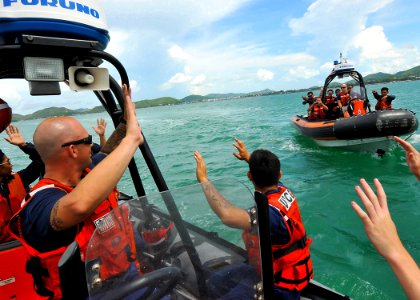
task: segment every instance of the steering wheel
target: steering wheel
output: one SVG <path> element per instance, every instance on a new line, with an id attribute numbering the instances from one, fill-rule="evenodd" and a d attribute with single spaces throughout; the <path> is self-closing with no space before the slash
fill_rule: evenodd
<path id="1" fill-rule="evenodd" d="M 136 300 L 141 300 L 145 299 L 150 300 L 154 300 L 161 299 L 165 295 L 175 286 L 182 277 L 180 269 L 176 267 L 167 267 L 160 269 L 144 274 L 139 278 L 125 285 L 106 294 L 102 299 L 105 300 L 115 300 L 122 299 L 127 296 L 133 293 L 142 289 L 147 288 L 147 290 Z M 157 287 L 157 289 L 155 292 L 155 285 L 162 282 L 166 282 L 161 286 Z"/>

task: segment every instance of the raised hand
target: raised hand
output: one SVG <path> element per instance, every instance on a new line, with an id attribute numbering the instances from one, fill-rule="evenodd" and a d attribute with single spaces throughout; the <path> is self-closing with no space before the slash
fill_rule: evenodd
<path id="1" fill-rule="evenodd" d="M 92 127 L 94 130 L 100 137 L 105 135 L 105 132 L 107 124 L 105 120 L 103 118 L 99 118 L 98 120 L 97 118 L 97 126 L 92 126 Z"/>
<path id="2" fill-rule="evenodd" d="M 9 137 L 5 137 L 5 140 L 11 144 L 18 146 L 22 146 L 25 145 L 25 140 L 17 127 L 16 127 L 11 124 L 6 129 L 6 133 L 7 133 Z"/>
<path id="3" fill-rule="evenodd" d="M 242 141 L 236 138 L 234 138 L 235 142 L 233 145 L 238 151 L 239 152 L 233 152 L 233 154 L 237 159 L 242 160 L 249 162 L 250 156 L 250 154 L 246 147 L 246 144 Z"/>
<path id="4" fill-rule="evenodd" d="M 417 178 L 420 182 L 420 153 L 408 142 L 396 136 L 394 136 L 394 140 L 401 145 L 406 152 L 406 161 L 408 166 L 410 170 Z"/>
<path id="5" fill-rule="evenodd" d="M 137 140 L 139 145 L 143 144 L 144 140 L 144 138 L 142 134 L 140 125 L 137 118 L 135 110 L 135 105 L 132 101 L 131 96 L 131 88 L 127 87 L 127 85 L 123 83 L 122 90 L 124 101 L 125 108 L 124 109 L 124 117 L 127 123 L 126 136 L 132 136 Z"/>
<path id="6" fill-rule="evenodd" d="M 208 182 L 206 165 L 204 160 L 202 157 L 200 152 L 199 151 L 195 151 L 194 153 L 194 157 L 196 161 L 196 177 L 198 181 L 198 182 L 202 183 L 204 182 Z"/>
<path id="7" fill-rule="evenodd" d="M 355 190 L 366 209 L 366 213 L 356 202 L 352 201 L 352 206 L 356 213 L 362 221 L 367 235 L 369 239 L 376 249 L 378 253 L 387 258 L 391 257 L 396 251 L 403 247 L 400 240 L 394 223 L 389 212 L 387 204 L 387 198 L 384 190 L 379 180 L 374 178 L 374 184 L 377 192 L 377 196 L 369 185 L 364 179 L 360 179 L 361 187 L 356 185 Z"/>

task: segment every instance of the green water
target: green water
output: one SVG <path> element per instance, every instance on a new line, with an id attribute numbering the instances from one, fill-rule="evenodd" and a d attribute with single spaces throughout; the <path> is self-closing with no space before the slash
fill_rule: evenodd
<path id="1" fill-rule="evenodd" d="M 246 177 L 247 166 L 233 157 L 233 136 L 246 141 L 249 150 L 264 148 L 271 150 L 281 158 L 284 184 L 291 188 L 297 196 L 308 235 L 314 239 L 311 248 L 314 263 L 315 279 L 355 299 L 404 299 L 404 294 L 388 265 L 375 251 L 366 238 L 362 225 L 350 206 L 350 200 L 356 200 L 354 187 L 362 176 L 370 182 L 376 177 L 381 180 L 389 197 L 389 206 L 402 240 L 415 259 L 420 263 L 420 243 L 418 239 L 419 211 L 419 184 L 406 167 L 404 151 L 396 147 L 381 158 L 368 153 L 321 148 L 311 141 L 299 135 L 290 124 L 290 118 L 295 114 L 303 114 L 305 107 L 301 103 L 300 97 L 302 93 L 183 105 L 151 108 L 137 111 L 145 136 L 170 189 L 196 183 L 193 150 L 201 150 L 208 166 L 210 180 L 231 175 L 251 187 Z M 408 108 L 420 113 L 420 81 L 387 84 L 391 93 L 398 96 L 394 103 L 395 108 Z M 23 168 L 27 162 L 26 157 L 2 141 L 1 148 L 11 157 L 15 170 Z M 147 193 L 157 190 L 143 160 L 136 156 Z M 29 141 L 33 131 L 40 119 L 16 123 Z M 110 118 L 101 114 L 77 116 L 94 136 L 92 128 L 98 117 Z M 120 190 L 135 194 L 126 173 L 119 185 Z M 409 140 L 420 150 L 420 134 L 414 134 Z M 371 89 L 380 89 L 380 85 L 368 86 L 369 94 Z"/>

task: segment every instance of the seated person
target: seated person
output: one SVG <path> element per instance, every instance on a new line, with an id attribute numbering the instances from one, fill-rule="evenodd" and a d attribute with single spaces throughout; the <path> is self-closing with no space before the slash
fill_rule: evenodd
<path id="1" fill-rule="evenodd" d="M 33 145 L 29 143 L 26 143 L 18 128 L 10 124 L 5 130 L 9 137 L 4 139 L 11 144 L 19 147 L 24 153 L 28 155 L 31 162 L 26 168 L 16 172 L 12 172 L 12 165 L 9 158 L 0 149 L 0 243 L 12 240 L 12 238 L 6 229 L 10 219 L 20 208 L 21 203 L 24 199 L 26 194 L 30 187 L 30 185 L 44 173 L 44 165 Z"/>
<path id="2" fill-rule="evenodd" d="M 342 114 L 347 111 L 347 106 L 350 99 L 350 95 L 348 92 L 347 86 L 344 82 L 341 86 L 341 90 L 338 102 L 339 107 Z"/>
<path id="3" fill-rule="evenodd" d="M 394 99 L 395 101 L 395 96 L 387 94 L 389 93 L 389 89 L 387 87 L 383 87 L 382 89 L 381 87 L 381 95 L 378 94 L 376 90 L 372 90 L 373 95 L 377 101 L 376 105 L 375 106 L 375 110 L 390 110 L 392 109 L 392 105 L 391 103 Z"/>
<path id="4" fill-rule="evenodd" d="M 339 116 L 338 103 L 336 96 L 334 96 L 333 91 L 332 89 L 328 89 L 326 97 L 325 104 L 328 108 L 328 111 L 326 112 L 328 120 L 329 119 L 335 119 Z"/>
<path id="5" fill-rule="evenodd" d="M 351 99 L 356 98 L 354 97 L 360 98 L 360 94 L 359 93 L 355 91 L 353 84 L 348 84 L 347 87 L 347 89 Z"/>
<path id="6" fill-rule="evenodd" d="M 335 95 L 337 99 L 338 101 L 339 99 L 341 90 L 338 88 L 335 90 Z"/>
<path id="7" fill-rule="evenodd" d="M 309 120 L 325 119 L 328 111 L 328 106 L 327 106 L 323 103 L 322 102 L 321 98 L 317 98 L 316 102 L 311 105 L 307 110 L 309 114 L 308 117 Z"/>
<path id="8" fill-rule="evenodd" d="M 316 98 L 313 93 L 314 92 L 310 91 L 308 92 L 306 97 L 304 96 L 302 96 L 302 99 L 305 100 L 301 103 L 304 105 L 307 104 L 311 105 L 315 102 Z"/>

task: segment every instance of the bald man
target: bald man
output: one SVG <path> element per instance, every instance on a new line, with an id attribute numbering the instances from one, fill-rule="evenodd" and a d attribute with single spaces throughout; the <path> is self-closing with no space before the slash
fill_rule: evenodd
<path id="1" fill-rule="evenodd" d="M 115 188 L 139 145 L 144 141 L 139 124 L 136 117 L 134 105 L 131 100 L 131 92 L 124 84 L 123 91 L 125 102 L 125 114 L 126 124 L 120 123 L 100 152 L 104 158 L 90 171 L 92 138 L 87 131 L 76 119 L 69 117 L 57 117 L 44 120 L 36 129 L 34 135 L 34 144 L 45 164 L 45 176 L 31 191 L 25 204 L 17 215 L 11 220 L 9 229 L 16 237 L 21 240 L 30 257 L 27 264 L 27 270 L 32 274 L 38 294 L 55 299 L 62 299 L 57 263 L 67 246 L 75 240 L 79 243 L 83 260 L 89 240 L 96 227 L 100 228 L 101 224 L 108 224 L 106 214 L 113 208 L 117 206 L 117 192 Z M 122 269 L 126 269 L 128 262 L 120 262 Z M 119 243 L 131 243 L 123 240 Z"/>

